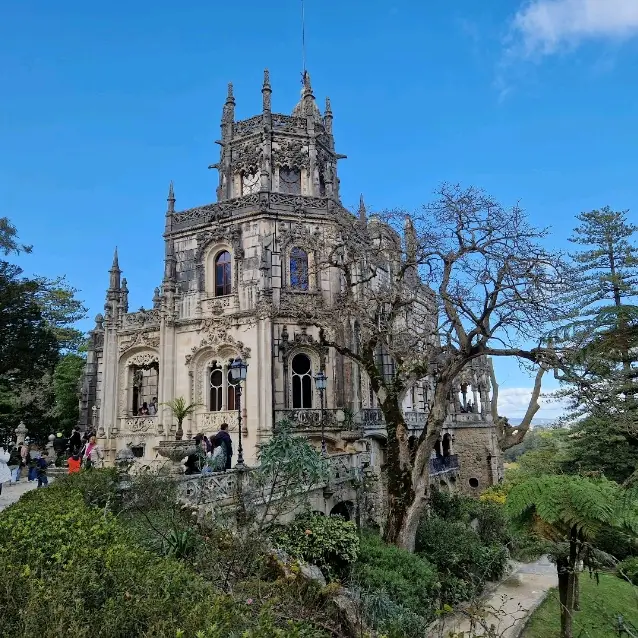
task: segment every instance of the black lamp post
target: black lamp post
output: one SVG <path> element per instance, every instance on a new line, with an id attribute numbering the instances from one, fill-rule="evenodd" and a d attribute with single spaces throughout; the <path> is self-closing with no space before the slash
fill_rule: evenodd
<path id="1" fill-rule="evenodd" d="M 324 395 L 325 390 L 327 386 L 327 378 L 322 369 L 315 375 L 314 379 L 316 387 L 320 395 L 321 417 L 321 452 L 323 456 L 327 456 L 327 452 L 325 438 L 325 418 Z"/>
<path id="2" fill-rule="evenodd" d="M 241 383 L 246 380 L 247 364 L 243 362 L 241 358 L 236 358 L 230 366 L 230 373 L 231 379 L 235 387 L 235 394 L 237 406 L 238 416 L 239 442 L 238 447 L 238 455 L 236 467 L 244 468 L 242 436 L 241 396 L 242 390 Z"/>

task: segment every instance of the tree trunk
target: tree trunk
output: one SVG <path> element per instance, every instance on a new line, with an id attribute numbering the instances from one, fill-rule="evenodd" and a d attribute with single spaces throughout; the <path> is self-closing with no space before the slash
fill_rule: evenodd
<path id="1" fill-rule="evenodd" d="M 573 605 L 574 611 L 580 611 L 580 582 L 579 573 L 580 572 L 576 571 L 573 576 L 574 585 L 573 587 L 574 591 L 573 598 L 574 602 Z"/>
<path id="2" fill-rule="evenodd" d="M 568 559 L 557 559 L 558 586 L 560 610 L 561 632 L 560 634 L 561 638 L 572 638 L 572 619 L 571 615 L 570 602 L 573 598 L 570 594 L 570 589 L 572 586 L 572 579 L 570 578 L 569 563 Z"/>
<path id="3" fill-rule="evenodd" d="M 178 420 L 178 425 L 175 436 L 175 440 L 177 441 L 181 441 L 183 437 L 183 433 L 182 420 Z"/>
<path id="4" fill-rule="evenodd" d="M 429 483 L 429 459 L 446 417 L 448 384 L 440 383 L 435 392 L 435 397 L 424 430 L 419 439 L 416 453 L 412 459 L 408 443 L 407 429 L 404 422 L 401 407 L 398 400 L 392 410 L 384 410 L 388 431 L 388 523 L 385 530 L 384 539 L 410 552 L 414 551 L 419 523 L 427 508 Z M 394 416 L 393 425 L 388 422 L 388 415 Z"/>
<path id="5" fill-rule="evenodd" d="M 387 473 L 388 477 L 387 490 L 387 517 L 384 529 L 384 540 L 389 543 L 398 544 L 409 508 L 414 500 L 414 493 L 412 484 L 411 469 L 407 438 L 407 432 L 398 398 L 394 396 L 387 396 L 382 404 L 382 409 L 386 423 L 388 439 L 387 450 Z"/>

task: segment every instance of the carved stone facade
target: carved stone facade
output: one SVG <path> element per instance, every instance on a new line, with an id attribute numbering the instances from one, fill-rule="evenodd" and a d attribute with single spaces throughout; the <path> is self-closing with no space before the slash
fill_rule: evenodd
<path id="1" fill-rule="evenodd" d="M 338 272 L 317 272 L 311 267 L 327 247 L 322 243 L 333 227 L 335 215 L 345 213 L 339 198 L 338 161 L 346 157 L 335 152 L 330 101 L 321 115 L 306 75 L 301 99 L 290 115 L 272 113 L 270 78 L 266 73 L 262 90 L 262 114 L 243 121 L 234 121 L 235 97 L 231 86 L 222 112 L 220 160 L 211 166 L 218 170 L 217 202 L 179 212 L 175 210 L 175 195 L 171 184 L 165 216 L 164 280 L 154 293 L 152 307 L 128 313 L 128 289 L 121 277 L 117 252 L 110 272 L 104 315 L 98 315 L 91 339 L 81 398 L 81 426 L 96 429 L 111 460 L 122 446 L 134 445 L 143 461 L 155 460 L 160 441 L 174 438 L 177 424 L 165 403 L 181 396 L 197 408 L 183 423 L 185 435 L 213 434 L 226 422 L 237 450 L 239 431 L 239 397 L 228 378 L 230 361 L 240 356 L 249 366 L 241 398 L 242 442 L 247 463 L 255 463 L 259 444 L 270 437 L 279 418 L 291 420 L 305 436 L 318 443 L 322 408 L 313 378 L 321 369 L 327 376 L 324 421 L 330 453 L 348 451 L 354 443 L 368 447 L 380 467 L 384 453 L 384 424 L 365 374 L 340 355 L 320 345 L 316 330 L 293 320 L 282 311 L 290 295 L 308 295 L 314 304 L 333 304 L 341 287 Z M 460 483 L 477 477 L 482 487 L 498 478 L 498 461 L 489 409 L 489 379 L 480 364 L 467 370 L 450 398 L 452 417 L 446 431 L 446 455 L 459 453 L 457 473 Z M 416 436 L 423 428 L 431 389 L 426 380 L 409 391 L 404 405 L 411 432 Z M 421 326 L 429 324 L 427 316 L 418 320 Z"/>

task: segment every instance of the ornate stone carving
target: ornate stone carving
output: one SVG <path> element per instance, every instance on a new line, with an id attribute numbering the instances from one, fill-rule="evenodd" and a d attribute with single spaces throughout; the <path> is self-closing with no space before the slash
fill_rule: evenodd
<path id="1" fill-rule="evenodd" d="M 299 130 L 305 130 L 307 126 L 307 120 L 303 117 L 290 116 L 281 114 L 272 114 L 272 125 L 274 130 L 279 131 L 293 132 Z"/>
<path id="2" fill-rule="evenodd" d="M 120 340 L 119 349 L 120 354 L 134 347 L 142 346 L 152 348 L 158 348 L 160 343 L 160 337 L 159 332 L 138 332 L 138 333 L 124 337 Z"/>
<path id="3" fill-rule="evenodd" d="M 256 133 L 260 131 L 263 123 L 263 115 L 259 115 L 245 120 L 235 122 L 233 128 L 234 137 L 240 137 Z"/>
<path id="4" fill-rule="evenodd" d="M 153 363 L 159 363 L 159 355 L 155 352 L 148 352 L 144 351 L 133 355 L 127 359 L 126 364 L 127 367 L 134 366 L 147 366 Z"/>
<path id="5" fill-rule="evenodd" d="M 229 427 L 230 432 L 238 432 L 238 418 L 237 411 L 218 411 L 216 412 L 203 412 L 196 415 L 198 432 L 207 434 L 217 432 L 223 423 L 227 423 Z"/>
<path id="6" fill-rule="evenodd" d="M 232 162 L 235 172 L 244 172 L 254 174 L 258 172 L 262 163 L 263 150 L 258 142 L 247 142 L 238 145 L 232 149 Z"/>
<path id="7" fill-rule="evenodd" d="M 152 310 L 148 310 L 141 308 L 138 312 L 125 314 L 123 320 L 124 327 L 140 327 L 148 325 L 158 325 L 160 321 L 160 311 L 156 309 Z"/>
<path id="8" fill-rule="evenodd" d="M 279 148 L 273 147 L 273 165 L 280 167 L 296 168 L 300 169 L 309 167 L 309 154 L 307 149 L 302 141 L 294 139 L 278 139 L 276 142 Z"/>
<path id="9" fill-rule="evenodd" d="M 127 432 L 138 433 L 146 433 L 155 430 L 157 423 L 157 417 L 146 416 L 144 417 L 134 417 L 126 419 L 125 424 L 125 429 Z"/>

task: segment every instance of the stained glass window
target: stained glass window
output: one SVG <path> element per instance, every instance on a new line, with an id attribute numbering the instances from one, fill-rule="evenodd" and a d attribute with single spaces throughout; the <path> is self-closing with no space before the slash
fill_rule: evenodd
<path id="1" fill-rule="evenodd" d="M 217 257 L 215 261 L 215 296 L 222 296 L 232 294 L 232 281 L 231 277 L 232 273 L 231 266 L 231 254 L 227 251 L 222 251 Z"/>
<path id="2" fill-rule="evenodd" d="M 294 247 L 290 253 L 290 284 L 293 289 L 308 291 L 309 287 L 308 260 L 308 256 L 306 252 L 300 248 Z"/>

